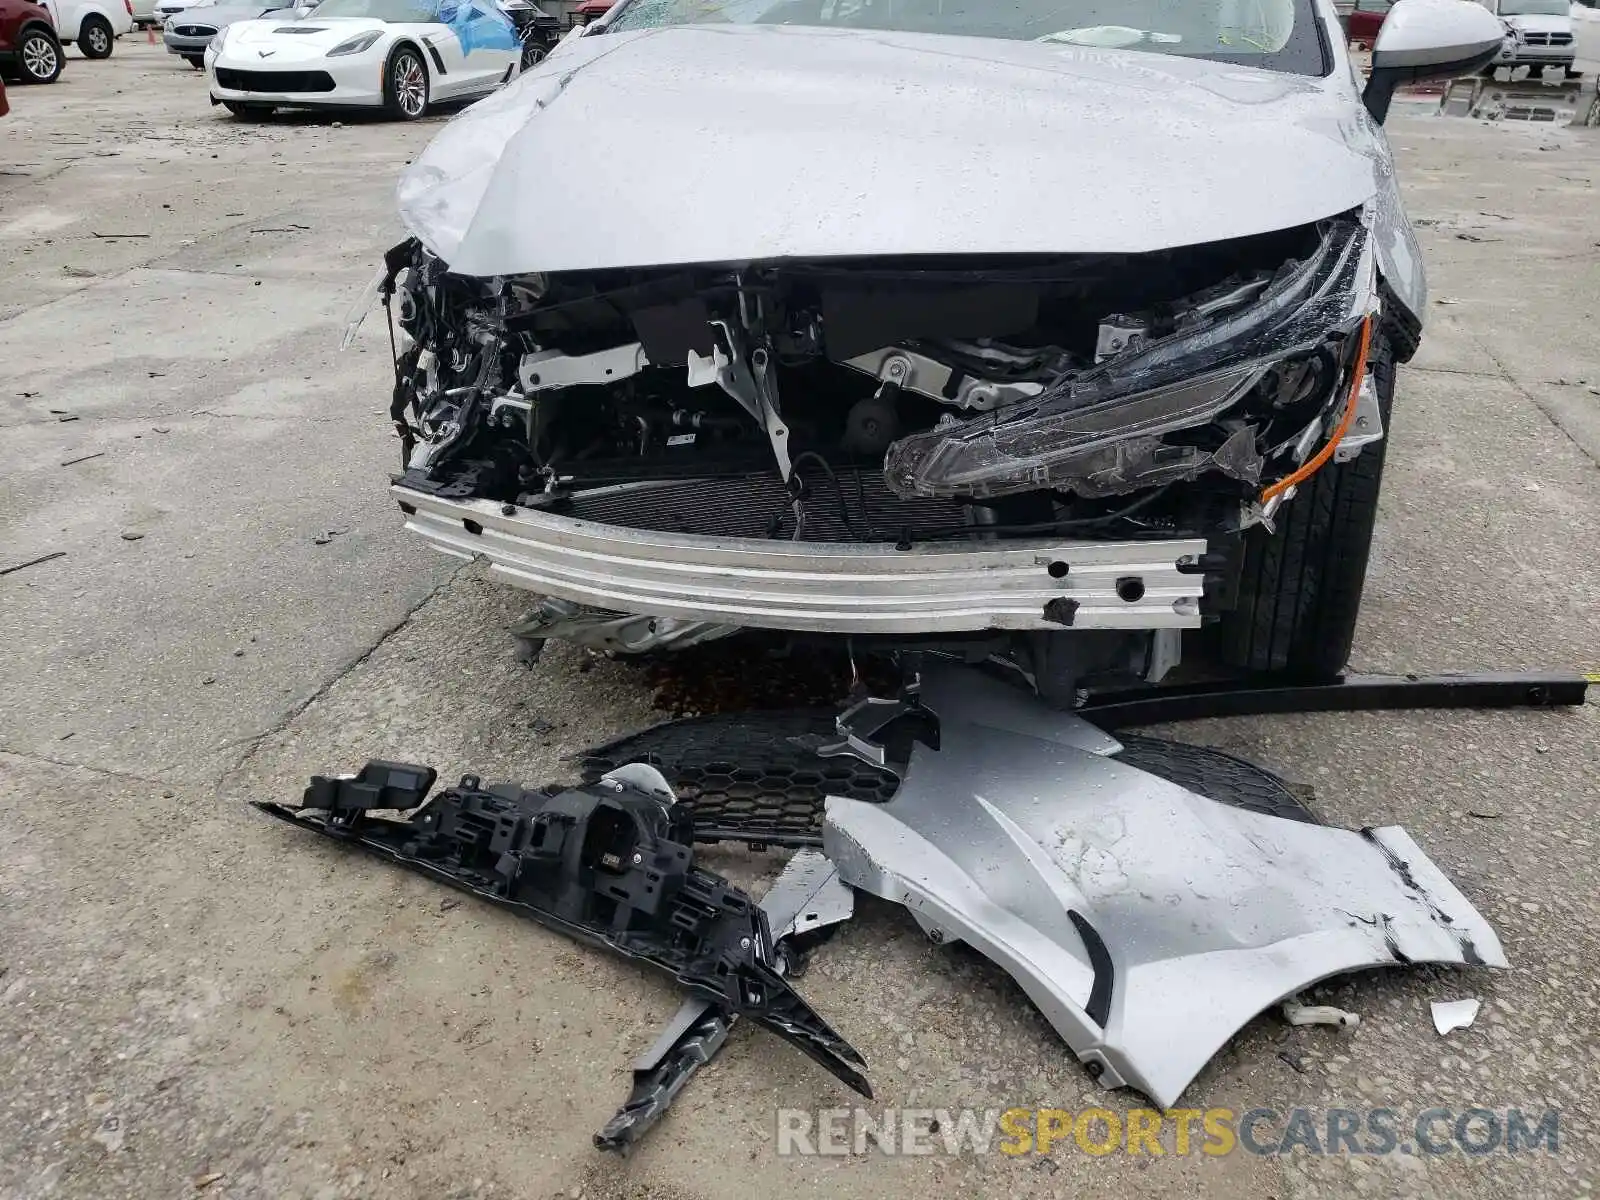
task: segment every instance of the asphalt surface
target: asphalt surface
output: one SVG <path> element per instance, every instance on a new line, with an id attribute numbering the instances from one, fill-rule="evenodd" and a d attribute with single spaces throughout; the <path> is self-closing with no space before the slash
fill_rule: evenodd
<path id="1" fill-rule="evenodd" d="M 375 863 L 354 860 L 257 815 L 243 800 L 294 798 L 308 775 L 387 755 L 533 782 L 563 777 L 562 754 L 659 717 L 637 670 L 556 648 L 531 672 L 502 631 L 524 600 L 404 538 L 383 484 L 398 455 L 385 419 L 387 347 L 378 321 L 343 355 L 334 350 L 347 308 L 398 231 L 388 198 L 395 174 L 438 126 L 303 117 L 241 125 L 207 104 L 204 79 L 157 49 L 125 38 L 109 62 L 70 61 L 58 86 L 11 90 L 0 152 L 0 568 L 61 555 L 0 577 L 0 1197 L 743 1197 L 751 1195 L 1568 1196 L 1592 1194 L 1599 1158 L 1592 1106 L 1600 1090 L 1600 873 L 1595 866 L 1600 757 L 1598 712 L 1304 717 L 1205 723 L 1185 734 L 1244 753 L 1312 788 L 1320 815 L 1342 825 L 1403 824 L 1502 933 L 1511 971 L 1398 969 L 1330 982 L 1316 996 L 1363 1014 L 1357 1030 L 1292 1029 L 1268 1013 L 1231 1042 L 1184 1097 L 1195 1108 L 1560 1109 L 1556 1153 L 1091 1156 L 1069 1146 L 1041 1156 L 778 1158 L 774 1110 L 851 1103 L 830 1079 L 776 1040 L 742 1030 L 639 1153 L 602 1160 L 588 1142 L 627 1089 L 626 1065 L 677 1003 L 666 982 Z M 1600 669 L 1600 206 L 1600 131 L 1423 118 L 1405 112 L 1391 123 L 1407 199 L 1428 253 L 1433 293 L 1423 351 L 1403 375 L 1356 666 L 1385 671 L 1532 667 Z M 902 912 L 867 902 L 806 976 L 803 992 L 867 1057 L 881 1105 L 1132 1109 L 1137 1098 L 1099 1090 L 1005 977 L 975 958 L 931 946 Z M 1437 1036 L 1427 1003 L 1470 996 L 1485 1002 L 1473 1028 Z M 730 853 L 712 859 L 742 879 L 772 868 Z"/>

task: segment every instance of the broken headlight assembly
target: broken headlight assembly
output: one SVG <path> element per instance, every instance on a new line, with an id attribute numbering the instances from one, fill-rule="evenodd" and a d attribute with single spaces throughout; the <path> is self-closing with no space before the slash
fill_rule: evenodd
<path id="1" fill-rule="evenodd" d="M 1111 494 L 1159 484 L 1216 469 L 1253 485 L 1264 470 L 1255 428 L 1242 415 L 1217 446 L 1170 444 L 1161 436 L 1214 423 L 1226 428 L 1227 415 L 1254 392 L 1274 418 L 1308 392 L 1303 379 L 1330 343 L 1346 346 L 1376 303 L 1375 273 L 1366 223 L 1348 216 L 1326 223 L 1315 254 L 1282 267 L 1253 304 L 1214 320 L 1198 319 L 1196 326 L 1118 354 L 1092 369 L 1054 383 L 1031 401 L 965 421 L 947 417 L 933 429 L 901 439 L 888 452 L 884 470 L 889 487 L 900 496 L 987 498 L 1040 489 L 1067 488 L 1083 495 Z M 1323 403 L 1333 394 L 1331 388 L 1316 397 Z"/>

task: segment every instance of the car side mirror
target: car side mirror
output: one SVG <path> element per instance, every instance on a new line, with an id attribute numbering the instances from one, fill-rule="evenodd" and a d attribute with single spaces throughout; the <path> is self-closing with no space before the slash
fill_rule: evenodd
<path id="1" fill-rule="evenodd" d="M 1387 15 L 1374 43 L 1368 83 L 1362 101 L 1375 121 L 1384 122 L 1397 87 L 1423 79 L 1466 75 L 1481 69 L 1498 55 L 1506 32 L 1498 17 L 1473 0 L 1397 0 Z"/>

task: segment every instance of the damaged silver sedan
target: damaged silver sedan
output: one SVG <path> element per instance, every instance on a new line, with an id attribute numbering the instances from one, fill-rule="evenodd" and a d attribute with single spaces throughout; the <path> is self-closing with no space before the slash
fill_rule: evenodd
<path id="1" fill-rule="evenodd" d="M 401 178 L 398 201 L 409 232 L 375 279 L 396 333 L 392 416 L 404 457 L 392 490 L 414 533 L 540 596 L 517 634 L 627 652 L 688 646 L 751 628 L 860 640 L 898 655 L 904 678 L 892 698 L 856 688 L 845 712 L 673 723 L 590 751 L 582 788 L 482 787 L 474 774 L 427 802 L 433 769 L 375 761 L 351 778 L 319 777 L 285 818 L 669 971 L 694 993 L 634 1071 L 633 1092 L 596 1142 L 625 1150 L 743 1018 L 765 1024 L 865 1095 L 861 1056 L 787 984 L 811 933 L 849 918 L 854 889 L 903 906 L 935 942 L 969 944 L 1009 972 L 1094 1075 L 1172 1105 L 1216 1049 L 1255 1013 L 1334 973 L 1412 961 L 1504 966 L 1495 932 L 1403 830 L 1322 828 L 1277 778 L 1230 757 L 1109 735 L 1092 722 L 1098 687 L 1164 677 L 1191 648 L 1236 671 L 1317 679 L 1341 672 L 1350 649 L 1371 539 L 1397 367 L 1417 349 L 1426 290 L 1380 123 L 1400 82 L 1477 69 L 1500 49 L 1499 21 L 1461 0 L 1396 0 L 1361 85 L 1328 0 L 622 0 L 533 71 L 451 122 Z M 717 840 L 803 851 L 761 904 L 691 863 L 692 844 Z M 1046 702 L 988 676 L 995 661 L 1019 667 Z M 573 227 L 557 214 L 600 210 L 606 220 Z M 1545 687 L 1489 682 L 1542 704 Z"/>
<path id="2" fill-rule="evenodd" d="M 1160 679 L 1198 635 L 1211 657 L 1237 669 L 1324 677 L 1342 670 L 1350 648 L 1374 522 L 1396 368 L 1418 345 L 1426 288 L 1380 124 L 1398 82 L 1468 68 L 1501 42 L 1492 16 L 1452 0 L 1399 0 L 1362 92 L 1327 0 L 727 0 L 623 0 L 538 68 L 452 121 L 402 177 L 398 202 L 413 239 L 393 250 L 378 280 L 401 330 L 392 413 L 406 456 L 393 490 L 412 530 L 447 554 L 488 558 L 496 575 L 542 597 L 518 633 L 532 642 L 559 635 L 618 652 L 686 645 L 749 627 L 962 647 L 968 657 L 1007 656 L 1052 696 L 1104 677 Z M 599 209 L 605 218 L 575 226 L 560 214 Z"/>

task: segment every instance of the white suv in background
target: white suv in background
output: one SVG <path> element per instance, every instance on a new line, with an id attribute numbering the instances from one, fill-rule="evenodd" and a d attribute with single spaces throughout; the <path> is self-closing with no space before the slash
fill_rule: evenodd
<path id="1" fill-rule="evenodd" d="M 1575 78 L 1575 37 L 1569 0 L 1491 0 L 1490 7 L 1513 34 L 1501 54 L 1487 70 L 1491 73 L 1495 68 L 1528 66 L 1530 79 L 1542 78 L 1546 67 L 1560 68 L 1568 78 Z"/>
<path id="2" fill-rule="evenodd" d="M 102 59 L 110 57 L 116 39 L 134 28 L 132 0 L 40 0 L 53 16 L 60 42 L 67 44 L 76 44 L 85 58 Z"/>

